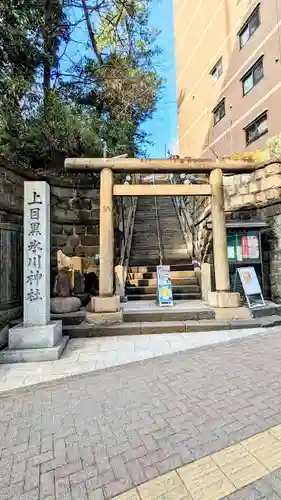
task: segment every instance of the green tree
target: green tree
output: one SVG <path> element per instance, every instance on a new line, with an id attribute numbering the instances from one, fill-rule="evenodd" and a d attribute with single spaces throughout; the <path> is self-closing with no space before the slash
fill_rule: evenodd
<path id="1" fill-rule="evenodd" d="M 148 26 L 148 17 L 151 0 L 37 0 L 8 0 L 0 6 L 0 36 L 0 153 L 2 160 L 20 165 L 28 164 L 35 168 L 57 162 L 59 167 L 66 155 L 100 156 L 103 152 L 103 142 L 106 141 L 110 155 L 125 153 L 133 156 L 143 151 L 147 143 L 147 138 L 140 130 L 140 125 L 147 119 L 151 117 L 156 105 L 158 92 L 161 83 L 152 63 L 158 50 L 155 43 L 157 33 Z M 80 60 L 73 62 L 68 55 L 69 46 L 73 51 L 76 29 L 86 32 L 87 45 Z M 73 21 L 73 11 L 79 13 L 78 20 Z"/>

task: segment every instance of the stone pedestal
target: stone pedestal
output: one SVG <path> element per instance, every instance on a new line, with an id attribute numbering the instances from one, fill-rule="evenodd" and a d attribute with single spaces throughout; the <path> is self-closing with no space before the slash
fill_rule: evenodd
<path id="1" fill-rule="evenodd" d="M 240 294 L 239 293 L 231 292 L 215 291 L 217 292 L 209 292 L 208 299 L 209 305 L 216 308 L 236 308 L 241 306 Z"/>
<path id="2" fill-rule="evenodd" d="M 116 295 L 115 295 L 111 297 L 91 297 L 91 299 L 87 307 L 88 312 L 103 313 L 109 313 L 116 312 L 120 310 L 120 297 Z"/>
<path id="3" fill-rule="evenodd" d="M 86 313 L 86 322 L 90 324 L 97 325 L 97 326 L 104 325 L 119 324 L 123 322 L 123 313 L 120 309 L 120 311 L 109 313 L 89 313 L 91 312 Z"/>
<path id="4" fill-rule="evenodd" d="M 120 302 L 126 302 L 125 292 L 124 273 L 124 267 L 120 265 L 119 265 L 115 267 L 115 283 L 116 295 L 119 296 L 120 296 Z"/>
<path id="5" fill-rule="evenodd" d="M 206 301 L 208 300 L 209 293 L 211 292 L 211 267 L 209 263 L 203 263 L 201 269 L 201 289 L 202 299 Z"/>
<path id="6" fill-rule="evenodd" d="M 116 295 L 111 297 L 92 297 L 87 307 L 86 321 L 91 324 L 99 325 L 103 324 L 107 324 L 122 323 L 123 319 L 123 312 L 120 308 L 120 297 Z"/>
<path id="7" fill-rule="evenodd" d="M 0 351 L 0 363 L 6 363 L 28 361 L 51 361 L 59 358 L 69 338 L 62 336 L 62 321 L 50 322 L 50 188 L 46 182 L 39 181 L 31 182 L 24 182 L 24 323 L 9 330 L 8 341 L 8 348 Z"/>
<path id="8" fill-rule="evenodd" d="M 0 352 L 0 363 L 51 361 L 58 360 L 68 341 L 68 337 L 62 335 L 62 323 L 60 320 L 55 322 L 51 322 L 45 325 L 24 326 L 24 324 L 18 325 L 9 330 L 8 341 L 8 348 L 4 349 Z"/>

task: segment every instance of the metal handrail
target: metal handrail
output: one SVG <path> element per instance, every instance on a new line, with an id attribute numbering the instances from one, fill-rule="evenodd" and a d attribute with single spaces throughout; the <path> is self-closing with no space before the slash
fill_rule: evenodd
<path id="1" fill-rule="evenodd" d="M 164 258 L 162 246 L 161 237 L 161 233 L 159 217 L 159 213 L 157 201 L 157 197 L 155 195 L 154 200 L 155 209 L 156 219 L 156 226 L 157 236 L 159 255 L 159 264 L 162 265 L 163 265 Z M 154 172 L 152 177 L 153 181 L 153 184 L 155 184 L 155 176 Z"/>
<path id="2" fill-rule="evenodd" d="M 193 238 L 193 231 L 192 222 L 189 221 L 187 215 L 186 211 L 186 207 L 181 198 L 177 196 L 173 196 L 172 198 L 174 206 L 180 225 L 184 238 L 186 246 L 187 251 L 189 254 L 189 240 L 188 242 L 186 227 L 191 233 Z M 175 175 L 171 174 L 169 176 L 169 180 L 171 184 L 174 184 L 174 176 Z M 182 216 L 184 218 L 184 222 L 182 218 Z M 193 241 L 192 244 L 193 246 Z"/>
<path id="3" fill-rule="evenodd" d="M 137 202 L 137 197 L 133 197 L 132 201 L 132 205 L 130 211 L 125 231 L 125 235 L 122 247 L 120 259 L 120 265 L 122 266 L 127 265 L 130 255 L 131 245 L 135 218 Z"/>
<path id="4" fill-rule="evenodd" d="M 123 228 L 124 234 L 122 247 L 120 257 L 120 266 L 128 265 L 130 255 L 132 238 L 136 211 L 137 203 L 137 197 L 130 198 L 131 203 L 130 210 L 128 215 L 126 227 L 125 228 L 124 213 L 124 207 L 122 203 L 122 210 Z M 136 177 L 140 176 L 133 175 L 131 181 L 134 185 L 136 182 Z"/>

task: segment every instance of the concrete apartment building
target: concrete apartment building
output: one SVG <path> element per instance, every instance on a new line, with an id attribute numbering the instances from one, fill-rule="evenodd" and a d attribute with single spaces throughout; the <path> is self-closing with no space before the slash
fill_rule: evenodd
<path id="1" fill-rule="evenodd" d="M 220 156 L 250 151 L 263 148 L 269 138 L 281 132 L 281 0 L 174 0 L 174 13 L 179 134 L 179 155 L 184 156 L 201 156 L 205 157 Z"/>

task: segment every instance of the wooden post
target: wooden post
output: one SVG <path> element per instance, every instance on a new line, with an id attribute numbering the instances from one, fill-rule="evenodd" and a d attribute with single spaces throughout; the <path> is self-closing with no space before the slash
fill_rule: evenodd
<path id="1" fill-rule="evenodd" d="M 220 292 L 223 291 L 229 291 L 230 287 L 229 274 L 229 269 L 227 249 L 227 240 L 225 220 L 224 205 L 223 174 L 221 169 L 214 169 L 210 175 L 210 181 L 212 193 L 212 219 L 213 241 L 213 250 L 215 271 L 216 291 Z"/>
<path id="2" fill-rule="evenodd" d="M 114 262 L 114 239 L 113 216 L 113 174 L 111 168 L 103 168 L 100 175 L 100 266 L 99 289 L 99 297 L 111 297 L 113 294 L 113 284 Z"/>

